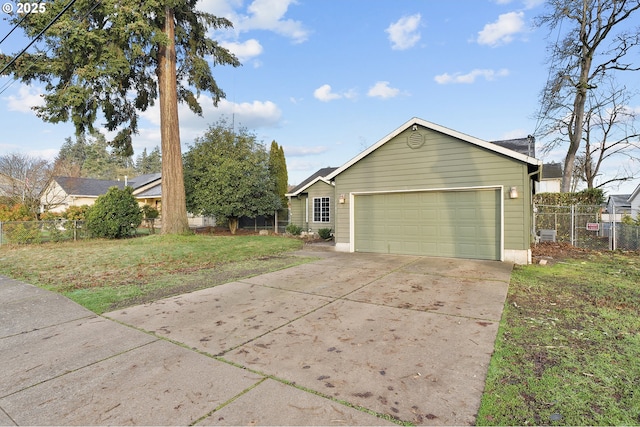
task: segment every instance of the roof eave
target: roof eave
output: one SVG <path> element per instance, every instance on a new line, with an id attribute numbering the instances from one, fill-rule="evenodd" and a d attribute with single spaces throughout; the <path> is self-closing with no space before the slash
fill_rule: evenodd
<path id="1" fill-rule="evenodd" d="M 334 185 L 331 181 L 324 177 L 318 176 L 307 184 L 296 191 L 292 193 L 285 193 L 286 198 L 287 197 L 293 197 L 297 196 L 302 193 L 308 188 L 319 181 L 322 181 L 329 185 Z"/>
<path id="2" fill-rule="evenodd" d="M 542 166 L 542 161 L 485 141 L 425 120 L 414 117 L 353 158 L 330 174 L 325 177 L 327 180 L 331 180 L 344 171 L 410 127 L 414 125 L 418 125 L 456 138 L 465 141 L 492 151 L 535 166 Z"/>

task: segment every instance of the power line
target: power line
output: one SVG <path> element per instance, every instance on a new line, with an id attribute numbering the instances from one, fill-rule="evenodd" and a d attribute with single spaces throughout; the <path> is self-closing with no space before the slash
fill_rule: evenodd
<path id="1" fill-rule="evenodd" d="M 46 28 L 39 33 L 29 45 L 14 58 L 2 71 L 3 71 L 9 66 L 32 45 L 38 38 L 60 18 L 63 13 L 67 10 L 74 4 L 76 0 L 71 0 L 69 4 L 48 24 Z M 102 0 L 98 0 L 90 9 L 81 16 L 75 18 L 71 18 L 78 21 L 82 21 L 101 4 Z M 6 83 L 0 89 L 0 94 L 4 93 L 17 79 L 15 76 L 12 80 Z M 48 53 L 52 47 L 49 47 L 44 53 Z M 18 25 L 25 19 L 23 18 Z M 0 71 L 0 76 L 2 73 Z"/>
<path id="2" fill-rule="evenodd" d="M 5 67 L 0 70 L 0 75 L 2 75 L 7 68 L 8 68 L 34 44 L 57 20 L 77 1 L 75 0 L 70 0 L 70 2 L 64 7 L 62 11 L 60 11 L 48 25 L 42 30 L 36 36 L 19 54 L 12 58 L 12 59 Z"/>
<path id="3" fill-rule="evenodd" d="M 24 14 L 22 18 L 20 20 L 9 32 L 1 41 L 0 39 L 0 44 L 6 40 L 11 34 L 11 33 L 19 27 L 22 23 L 30 14 Z"/>

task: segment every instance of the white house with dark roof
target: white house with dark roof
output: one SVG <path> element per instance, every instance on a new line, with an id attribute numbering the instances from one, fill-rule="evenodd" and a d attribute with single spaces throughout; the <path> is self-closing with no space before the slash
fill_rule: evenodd
<path id="1" fill-rule="evenodd" d="M 113 186 L 122 189 L 127 185 L 134 189 L 133 194 L 141 205 L 148 204 L 160 210 L 161 196 L 161 173 L 137 176 L 126 180 L 104 180 L 88 178 L 68 177 L 59 176 L 53 178 L 41 195 L 41 212 L 63 212 L 71 206 L 93 205 L 98 197 L 104 194 Z"/>

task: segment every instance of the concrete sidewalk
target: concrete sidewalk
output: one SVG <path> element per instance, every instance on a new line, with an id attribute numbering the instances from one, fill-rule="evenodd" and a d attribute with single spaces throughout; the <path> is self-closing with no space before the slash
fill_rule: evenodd
<path id="1" fill-rule="evenodd" d="M 98 316 L 63 297 L 17 281 L 0 277 L 0 414 L 0 425 L 306 425 L 389 425 L 392 419 L 420 424 L 474 424 L 512 267 L 505 263 L 366 254 L 314 253 L 303 251 L 302 255 L 323 257 L 311 263 Z"/>

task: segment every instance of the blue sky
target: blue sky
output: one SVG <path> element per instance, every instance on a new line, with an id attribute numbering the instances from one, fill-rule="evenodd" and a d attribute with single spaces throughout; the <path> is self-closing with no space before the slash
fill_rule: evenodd
<path id="1" fill-rule="evenodd" d="M 180 107 L 181 136 L 184 150 L 213 123 L 223 116 L 252 131 L 268 146 L 274 140 L 284 147 L 291 184 L 297 184 L 319 168 L 341 165 L 414 116 L 488 141 L 526 136 L 535 133 L 539 94 L 547 78 L 546 45 L 558 35 L 532 25 L 533 18 L 544 10 L 543 0 L 295 0 L 200 0 L 200 9 L 231 19 L 235 29 L 211 34 L 213 38 L 234 52 L 244 65 L 240 68 L 213 67 L 214 76 L 228 97 L 215 108 L 206 94 L 201 97 L 205 117 L 194 116 L 185 105 Z M 29 108 L 41 101 L 39 86 L 28 87 L 15 82 L 6 88 L 9 78 L 0 76 L 0 153 L 21 152 L 52 159 L 73 129 L 69 124 L 54 125 L 41 122 Z M 160 143 L 158 106 L 142 114 L 139 134 L 133 139 L 136 156 L 144 148 L 151 149 Z M 1 52 L 14 53 L 26 46 L 25 39 L 12 34 L 0 47 Z M 563 160 L 562 150 L 555 150 L 539 158 L 546 162 Z M 607 189 L 611 193 L 631 192 L 638 182 Z M 7 21 L 0 21 L 0 37 L 10 30 Z M 638 109 L 640 102 L 637 98 L 631 108 Z"/>

